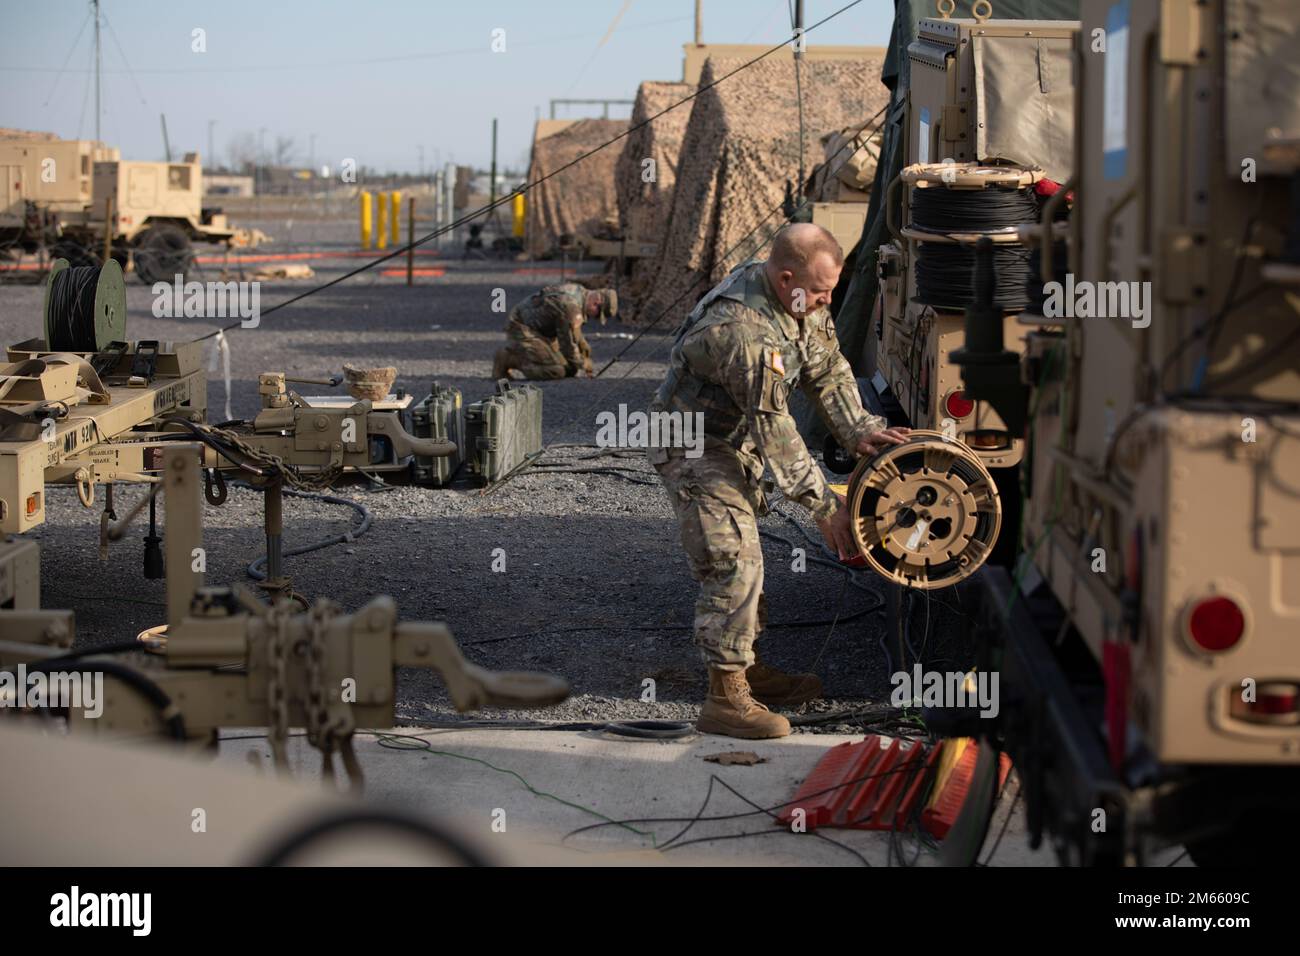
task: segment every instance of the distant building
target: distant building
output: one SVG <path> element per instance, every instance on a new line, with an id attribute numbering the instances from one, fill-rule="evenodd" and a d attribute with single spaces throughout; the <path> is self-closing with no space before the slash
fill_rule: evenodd
<path id="1" fill-rule="evenodd" d="M 224 174 L 205 174 L 203 180 L 204 196 L 252 197 L 254 193 L 254 177 L 246 175 Z"/>

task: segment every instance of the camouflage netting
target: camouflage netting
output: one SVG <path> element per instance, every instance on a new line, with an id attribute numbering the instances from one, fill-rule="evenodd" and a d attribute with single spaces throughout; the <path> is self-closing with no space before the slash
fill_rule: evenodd
<path id="1" fill-rule="evenodd" d="M 596 236 L 602 235 L 618 222 L 618 207 L 615 186 L 615 167 L 623 145 L 619 141 L 553 178 L 530 189 L 527 195 L 526 242 L 528 253 L 534 257 L 547 255 L 558 246 L 562 235 L 580 233 Z M 583 119 L 534 141 L 528 181 L 532 183 L 613 139 L 628 128 L 627 120 Z"/>
<path id="2" fill-rule="evenodd" d="M 707 289 L 738 263 L 759 251 L 784 218 L 779 209 L 787 183 L 799 179 L 799 114 L 792 61 L 773 58 L 755 64 L 696 97 L 683 141 L 670 217 L 653 266 L 651 290 L 635 313 L 636 320 L 672 329 Z M 890 93 L 879 81 L 883 53 L 870 52 L 855 59 L 804 61 L 803 75 L 805 163 L 810 171 L 823 157 L 822 135 L 865 123 L 884 106 Z M 742 65 L 744 60 L 710 57 L 701 76 L 701 88 Z M 748 241 L 741 241 L 762 222 Z"/>
<path id="3" fill-rule="evenodd" d="M 628 135 L 617 165 L 617 187 L 620 224 L 626 237 L 640 241 L 655 241 L 660 235 L 669 214 L 673 188 L 676 181 L 678 157 L 691 111 L 689 103 L 670 111 Z M 686 98 L 694 89 L 689 83 L 648 81 L 639 86 L 630 124 L 634 127 Z M 653 159 L 654 180 L 647 183 L 643 177 L 645 159 Z"/>

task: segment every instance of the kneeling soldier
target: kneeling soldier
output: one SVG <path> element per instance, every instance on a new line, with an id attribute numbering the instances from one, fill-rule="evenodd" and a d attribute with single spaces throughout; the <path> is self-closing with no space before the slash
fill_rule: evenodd
<path id="1" fill-rule="evenodd" d="M 512 370 L 518 370 L 523 378 L 543 380 L 576 376 L 580 370 L 590 377 L 593 373 L 590 348 L 582 332 L 582 325 L 588 318 L 599 318 L 602 325 L 609 316 L 617 315 L 617 294 L 613 289 L 589 290 L 575 282 L 545 287 L 512 309 L 506 328 L 508 344 L 497 352 L 494 361 L 493 378 L 506 378 Z"/>

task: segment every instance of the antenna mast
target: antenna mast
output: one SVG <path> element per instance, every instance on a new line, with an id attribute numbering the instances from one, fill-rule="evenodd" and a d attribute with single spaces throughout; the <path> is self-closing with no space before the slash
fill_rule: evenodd
<path id="1" fill-rule="evenodd" d="M 101 138 L 101 96 L 100 92 L 101 80 L 100 6 L 100 0 L 91 0 L 94 14 L 95 68 L 95 136 L 97 143 Z"/>

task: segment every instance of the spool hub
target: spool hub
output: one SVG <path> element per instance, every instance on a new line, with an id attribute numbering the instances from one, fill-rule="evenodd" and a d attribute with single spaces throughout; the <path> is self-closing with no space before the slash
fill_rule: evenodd
<path id="1" fill-rule="evenodd" d="M 102 351 L 113 342 L 125 341 L 126 307 L 125 281 L 120 264 L 111 258 L 98 270 L 93 307 L 93 341 L 75 342 L 72 348 L 67 348 L 68 343 L 61 343 L 64 351 L 85 352 Z M 61 317 L 52 315 L 50 291 L 57 276 L 72 267 L 67 259 L 59 258 L 52 265 L 46 282 L 43 311 L 45 342 L 48 349 L 55 350 L 55 327 L 66 327 Z"/>
<path id="2" fill-rule="evenodd" d="M 954 585 L 974 573 L 988 559 L 1001 527 L 1001 504 L 993 479 L 978 457 L 963 443 L 931 430 L 913 430 L 906 444 L 891 447 L 874 458 L 861 460 L 849 480 L 846 497 L 851 510 L 853 538 L 869 566 L 882 576 L 908 587 L 927 590 Z"/>

